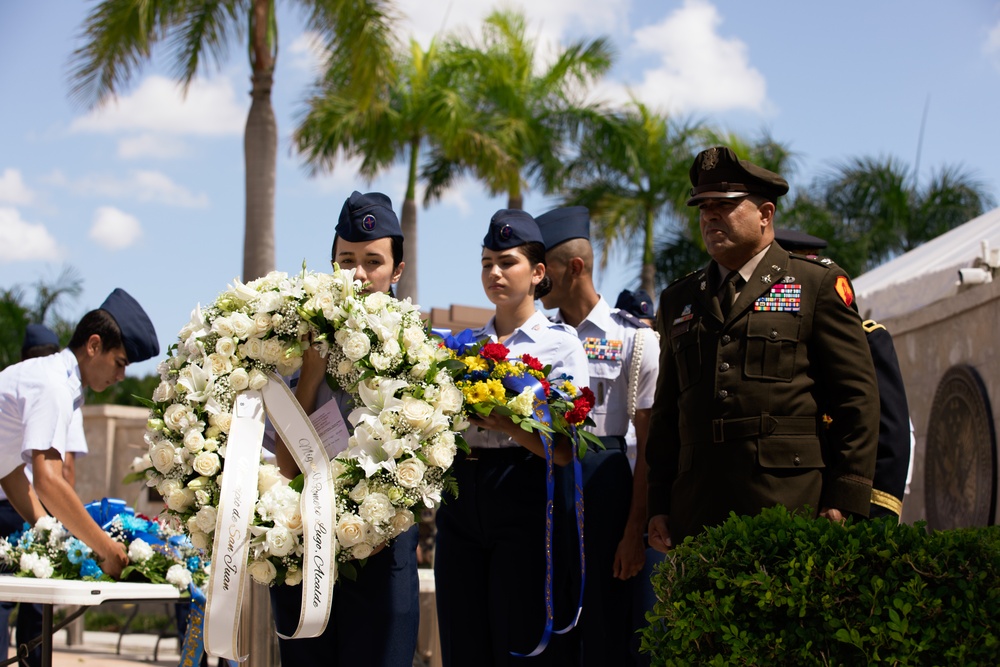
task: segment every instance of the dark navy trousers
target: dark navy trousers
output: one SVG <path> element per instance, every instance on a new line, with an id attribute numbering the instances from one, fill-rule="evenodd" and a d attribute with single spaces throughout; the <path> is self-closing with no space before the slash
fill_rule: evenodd
<path id="1" fill-rule="evenodd" d="M 15 639 L 20 645 L 40 636 L 42 631 L 42 620 L 41 605 L 21 603 L 18 612 Z M 7 500 L 0 500 L 0 535 L 7 536 L 21 529 L 25 523 L 23 519 Z M 3 601 L 0 605 L 0 661 L 7 659 L 9 648 L 9 636 L 8 627 L 10 614 L 19 604 L 15 602 Z M 29 655 L 27 661 L 31 667 L 36 667 L 41 664 L 41 646 L 39 645 Z"/>
<path id="2" fill-rule="evenodd" d="M 419 528 L 415 526 L 396 538 L 392 545 L 368 559 L 364 566 L 359 567 L 356 582 L 340 577 L 335 586 L 329 625 L 321 637 L 279 641 L 281 664 L 290 667 L 320 664 L 329 667 L 411 667 L 416 649 L 419 621 L 419 586 L 416 555 Z M 275 586 L 270 589 L 271 601 L 277 631 L 288 636 L 297 628 L 300 610 L 302 585 L 294 586 Z"/>

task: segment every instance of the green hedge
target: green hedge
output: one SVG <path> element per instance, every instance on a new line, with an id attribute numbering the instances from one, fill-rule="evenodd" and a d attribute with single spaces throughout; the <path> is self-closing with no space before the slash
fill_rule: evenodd
<path id="1" fill-rule="evenodd" d="M 681 544 L 660 564 L 652 579 L 658 601 L 647 617 L 651 625 L 643 630 L 642 648 L 651 655 L 653 665 L 1000 665 L 1000 527 L 928 532 L 923 524 L 910 526 L 883 519 L 842 525 L 793 515 L 783 508 L 772 508 L 754 517 L 736 517 Z"/>

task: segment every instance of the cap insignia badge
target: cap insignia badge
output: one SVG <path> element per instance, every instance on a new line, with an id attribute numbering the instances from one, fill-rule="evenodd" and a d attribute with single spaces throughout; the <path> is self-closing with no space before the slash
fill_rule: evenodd
<path id="1" fill-rule="evenodd" d="M 500 237 L 505 240 L 509 240 L 511 238 L 513 231 L 510 225 L 504 225 L 500 231 Z"/>
<path id="2" fill-rule="evenodd" d="M 765 275 L 760 277 L 761 282 L 765 284 L 769 284 L 772 282 L 772 278 L 770 274 Z"/>
<path id="3" fill-rule="evenodd" d="M 701 169 L 706 171 L 711 170 L 718 164 L 719 154 L 718 149 L 713 147 L 713 148 L 708 149 L 703 153 L 701 165 Z"/>
<path id="4" fill-rule="evenodd" d="M 362 227 L 367 231 L 373 231 L 376 223 L 376 219 L 374 215 L 370 214 L 366 214 L 362 220 Z"/>

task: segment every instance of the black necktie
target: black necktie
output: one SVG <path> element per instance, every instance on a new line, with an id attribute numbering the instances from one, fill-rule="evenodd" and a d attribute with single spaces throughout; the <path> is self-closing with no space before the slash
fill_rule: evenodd
<path id="1" fill-rule="evenodd" d="M 737 284 L 742 278 L 738 271 L 733 271 L 727 277 L 723 283 L 720 293 L 719 298 L 721 310 L 724 318 L 727 318 L 736 296 Z"/>

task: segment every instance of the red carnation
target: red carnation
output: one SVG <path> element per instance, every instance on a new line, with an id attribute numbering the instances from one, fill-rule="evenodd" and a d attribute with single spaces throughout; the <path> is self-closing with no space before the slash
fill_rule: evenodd
<path id="1" fill-rule="evenodd" d="M 590 409 L 590 406 L 586 405 L 576 406 L 571 410 L 565 413 L 565 418 L 570 424 L 579 425 L 585 420 Z"/>
<path id="2" fill-rule="evenodd" d="M 550 390 L 551 384 L 544 378 L 540 378 L 539 381 L 544 389 L 544 394 L 547 398 L 550 394 Z"/>
<path id="3" fill-rule="evenodd" d="M 522 361 L 529 369 L 537 371 L 543 371 L 543 366 L 540 361 L 536 358 L 528 354 L 523 354 L 521 358 Z"/>
<path id="4" fill-rule="evenodd" d="M 591 408 L 595 405 L 595 396 L 592 390 L 589 387 L 585 386 L 580 389 L 582 396 L 588 403 Z"/>
<path id="5" fill-rule="evenodd" d="M 500 343 L 486 343 L 480 351 L 480 356 L 486 359 L 492 360 L 496 362 L 501 362 L 506 360 L 509 354 L 509 349 Z"/>

